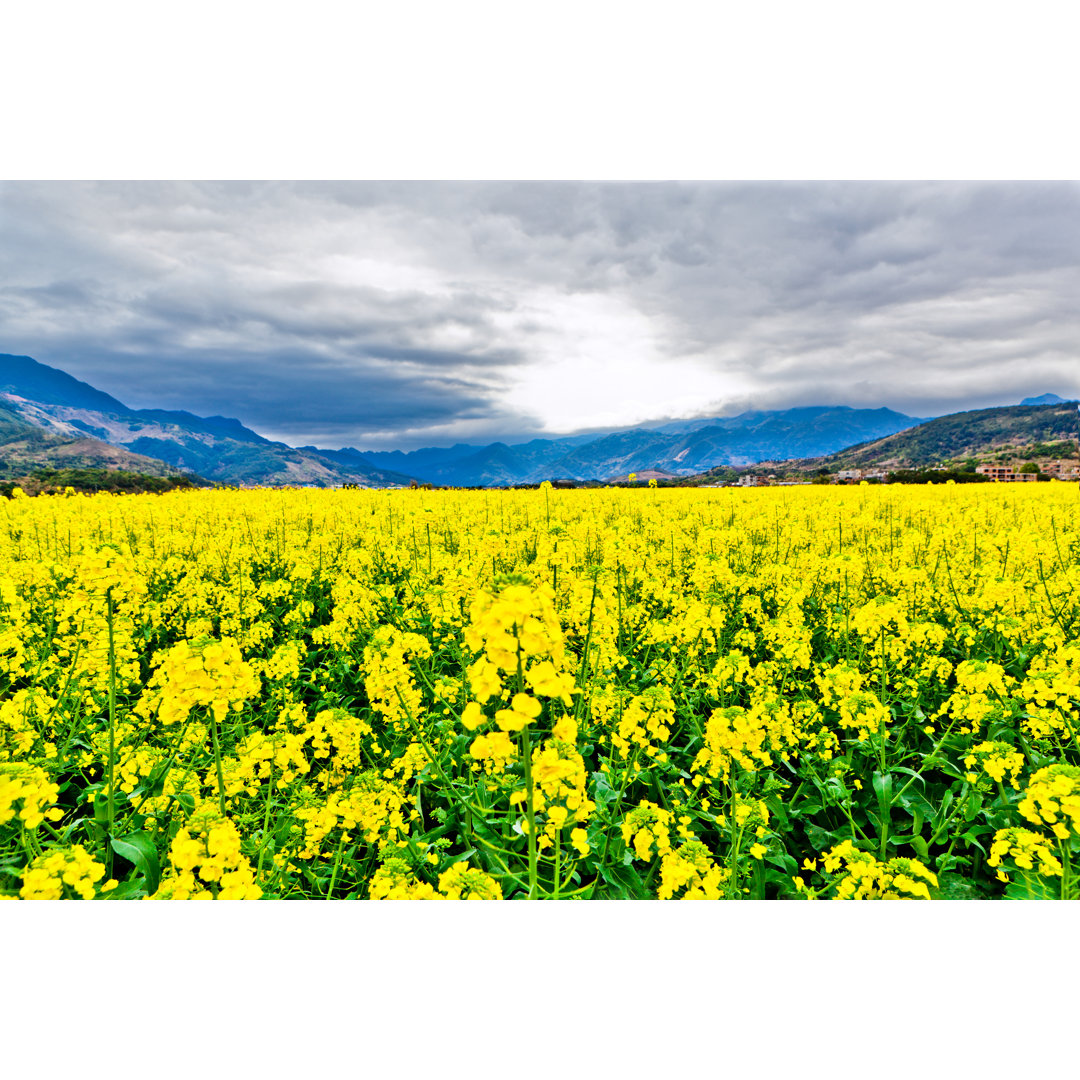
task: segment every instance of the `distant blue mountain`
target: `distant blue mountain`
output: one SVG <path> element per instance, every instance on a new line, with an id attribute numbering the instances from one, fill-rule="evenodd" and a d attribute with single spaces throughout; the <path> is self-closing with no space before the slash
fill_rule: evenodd
<path id="1" fill-rule="evenodd" d="M 63 440 L 85 436 L 169 466 L 174 471 L 193 472 L 208 479 L 230 484 L 337 486 L 348 483 L 377 487 L 409 484 L 412 477 L 377 466 L 355 453 L 345 461 L 330 455 L 270 441 L 231 417 L 200 417 L 184 410 L 130 409 L 119 400 L 60 370 L 26 357 L 0 353 L 0 407 L 22 421 Z"/>
<path id="2" fill-rule="evenodd" d="M 1025 398 L 1020 404 L 1024 406 L 1033 406 L 1062 403 L 1068 400 L 1052 393 L 1045 393 L 1037 397 L 1033 397 Z"/>
<path id="3" fill-rule="evenodd" d="M 250 484 L 318 484 L 363 483 L 375 486 L 406 484 L 413 478 L 444 486 L 510 486 L 550 479 L 601 480 L 654 468 L 674 475 L 691 475 L 721 465 L 744 466 L 764 461 L 821 456 L 912 428 L 924 421 L 891 410 L 825 406 L 747 412 L 731 417 L 694 418 L 602 434 L 585 434 L 515 443 L 468 444 L 403 451 L 328 450 L 310 446 L 295 448 L 268 440 L 231 417 L 199 417 L 182 410 L 130 409 L 117 399 L 61 371 L 25 357 L 0 354 L 0 393 L 16 396 L 5 403 L 27 421 L 63 437 L 86 435 L 220 482 Z"/>
<path id="4" fill-rule="evenodd" d="M 128 408 L 112 396 L 89 385 L 58 369 L 42 364 L 27 356 L 0 354 L 0 392 L 12 393 L 42 404 L 84 409 L 121 415 L 131 413 Z"/>
<path id="5" fill-rule="evenodd" d="M 581 435 L 552 440 L 536 439 L 520 444 L 495 443 L 482 447 L 460 444 L 447 448 L 426 448 L 410 452 L 341 450 L 338 455 L 354 454 L 380 466 L 398 470 L 435 484 L 459 486 L 509 486 L 549 479 L 605 480 L 632 471 L 657 469 L 678 475 L 692 475 L 718 465 L 749 465 L 762 461 L 819 456 L 911 428 L 924 421 L 884 408 L 874 410 L 819 406 L 776 411 L 754 411 L 727 418 L 703 418 L 645 426 L 602 435 Z"/>

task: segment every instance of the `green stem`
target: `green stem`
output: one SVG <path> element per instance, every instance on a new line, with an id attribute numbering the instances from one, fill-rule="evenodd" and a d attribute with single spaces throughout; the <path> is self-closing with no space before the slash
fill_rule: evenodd
<path id="1" fill-rule="evenodd" d="M 534 789 L 531 767 L 531 743 L 528 724 L 522 728 L 521 749 L 525 776 L 528 835 L 528 858 L 529 888 L 528 899 L 537 899 L 537 854 L 535 830 Z"/>
<path id="2" fill-rule="evenodd" d="M 109 698 L 108 702 L 109 724 L 108 777 L 107 817 L 108 836 L 111 841 L 115 819 L 115 741 L 116 695 L 115 649 L 114 636 L 114 613 L 111 587 L 106 590 L 109 670 Z M 106 877 L 112 877 L 113 855 L 111 843 L 107 846 L 106 859 Z"/>
<path id="3" fill-rule="evenodd" d="M 274 762 L 271 757 L 269 765 L 268 789 L 264 817 L 262 840 L 260 845 L 258 862 L 256 872 L 256 881 L 260 880 L 265 852 L 269 845 L 268 826 L 273 789 L 273 774 Z"/>
<path id="4" fill-rule="evenodd" d="M 613 806 L 614 810 L 609 807 L 607 812 L 608 822 L 605 831 L 605 844 L 597 870 L 597 876 L 593 882 L 590 899 L 594 898 L 596 886 L 599 881 L 600 869 L 605 865 L 611 838 L 611 828 L 614 823 L 611 819 L 613 814 L 618 814 L 623 796 L 628 782 L 629 775 L 634 766 L 640 747 L 636 747 L 630 758 L 625 771 Z M 621 702 L 620 704 L 620 719 L 621 717 Z M 609 762 L 610 758 L 610 745 L 609 747 Z"/>
<path id="5" fill-rule="evenodd" d="M 225 798 L 221 757 L 218 733 L 218 726 L 216 714 L 211 709 L 211 730 L 216 768 L 217 782 L 220 810 L 223 817 L 226 815 Z"/>
<path id="6" fill-rule="evenodd" d="M 178 756 L 180 745 L 191 723 L 192 716 L 190 712 L 173 746 L 170 756 L 162 770 L 153 778 L 153 783 L 136 808 L 133 813 L 138 814 L 147 800 L 151 797 L 151 792 L 158 782 L 164 784 L 164 780 Z M 160 706 L 157 706 L 153 712 L 152 720 L 156 720 Z"/>
<path id="7" fill-rule="evenodd" d="M 554 892 L 553 899 L 559 900 L 560 884 L 560 841 L 561 833 L 557 831 L 555 835 L 554 846 Z"/>
<path id="8" fill-rule="evenodd" d="M 332 899 L 334 889 L 340 865 L 342 849 L 345 841 L 345 836 L 344 831 L 338 845 L 331 877 L 325 898 L 327 900 Z"/>

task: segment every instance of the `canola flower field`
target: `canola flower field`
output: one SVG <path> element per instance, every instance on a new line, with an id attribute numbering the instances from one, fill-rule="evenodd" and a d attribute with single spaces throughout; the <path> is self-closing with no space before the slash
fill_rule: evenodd
<path id="1" fill-rule="evenodd" d="M 0 501 L 0 895 L 9 898 L 159 899 L 1076 898 L 1080 893 L 1080 533 L 1076 485 L 1043 485 L 553 491 L 186 491 L 157 495 L 44 496 Z"/>

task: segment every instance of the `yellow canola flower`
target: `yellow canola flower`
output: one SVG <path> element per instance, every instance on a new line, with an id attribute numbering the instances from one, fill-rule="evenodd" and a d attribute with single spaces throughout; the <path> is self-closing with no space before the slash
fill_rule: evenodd
<path id="1" fill-rule="evenodd" d="M 672 824 L 672 817 L 671 813 L 648 800 L 643 800 L 625 818 L 621 825 L 622 835 L 625 843 L 632 845 L 637 858 L 643 861 L 648 861 L 658 853 L 661 857 L 671 851 L 670 835 Z"/>
<path id="2" fill-rule="evenodd" d="M 1019 788 L 1018 777 L 1025 764 L 1024 756 L 1008 744 L 998 741 L 984 741 L 972 748 L 971 752 L 964 760 L 964 764 L 971 768 L 978 767 L 994 781 L 1000 783 L 1005 780 L 1007 773 L 1009 782 L 1015 790 Z"/>
<path id="3" fill-rule="evenodd" d="M 52 850 L 37 856 L 23 873 L 23 884 L 19 894 L 22 899 L 62 899 L 66 888 L 83 900 L 93 899 L 96 895 L 95 884 L 105 876 L 105 866 L 98 862 L 79 844 L 66 849 Z"/>
<path id="4" fill-rule="evenodd" d="M 0 827 L 17 818 L 27 829 L 36 830 L 46 818 L 53 816 L 50 809 L 59 797 L 59 786 L 51 781 L 44 769 L 20 763 L 0 763 Z"/>
<path id="5" fill-rule="evenodd" d="M 835 899 L 931 899 L 929 886 L 938 887 L 938 877 L 918 860 L 902 858 L 880 861 L 871 854 L 861 850 L 851 841 L 845 841 L 821 855 L 824 872 L 828 875 L 840 874 L 835 884 Z"/>
<path id="6" fill-rule="evenodd" d="M 509 830 L 525 804 L 521 730 L 530 733 L 541 882 L 551 882 L 555 847 L 585 889 L 601 855 L 647 860 L 641 876 L 657 896 L 666 880 L 674 896 L 742 891 L 711 875 L 738 839 L 743 871 L 786 825 L 750 805 L 783 797 L 775 778 L 815 774 L 872 810 L 872 757 L 907 763 L 926 781 L 908 789 L 939 802 L 943 774 L 920 763 L 933 743 L 941 765 L 970 770 L 976 800 L 996 781 L 1024 793 L 1006 807 L 1023 830 L 995 836 L 992 873 L 1044 877 L 1074 892 L 1064 853 L 1078 835 L 1073 769 L 1080 721 L 1080 649 L 1067 613 L 1080 588 L 1075 488 L 1062 484 L 760 489 L 566 492 L 196 491 L 159 496 L 0 499 L 0 678 L 0 766 L 0 838 L 8 852 L 7 894 L 58 887 L 34 858 L 60 850 L 45 823 L 69 806 L 72 823 L 85 819 L 114 747 L 120 814 L 139 806 L 147 830 L 175 841 L 158 896 L 207 898 L 244 885 L 243 859 L 262 863 L 258 885 L 275 895 L 316 895 L 341 851 L 338 886 L 366 897 L 402 838 L 450 825 L 446 849 L 386 888 L 441 895 L 433 870 L 469 847 L 444 780 L 506 830 L 507 894 L 524 874 L 526 844 Z M 839 858 L 822 888 L 807 884 L 826 859 L 814 850 L 803 891 L 907 895 L 935 889 L 913 862 Z M 218 752 L 229 817 L 204 830 L 193 823 L 205 799 L 217 804 Z M 629 820 L 645 794 L 673 816 L 641 815 L 621 845 L 617 804 Z M 115 731 L 107 721 L 111 659 L 117 674 Z M 707 862 L 687 848 L 699 823 Z M 61 896 L 80 895 L 59 876 Z M 593 823 L 592 798 L 607 811 Z M 1062 766 L 1046 774 L 1029 762 Z"/>
<path id="7" fill-rule="evenodd" d="M 575 692 L 573 676 L 566 672 L 558 672 L 551 660 L 543 660 L 529 668 L 526 673 L 526 681 L 536 694 L 543 697 L 557 698 L 568 708 L 572 706 L 571 694 Z"/>
<path id="8" fill-rule="evenodd" d="M 470 701 L 466 705 L 461 714 L 461 720 L 463 724 L 468 730 L 473 731 L 484 724 L 487 719 L 478 703 L 474 701 Z"/>
<path id="9" fill-rule="evenodd" d="M 667 851 L 661 859 L 660 885 L 657 892 L 658 899 L 678 899 L 691 900 L 698 899 L 714 900 L 722 898 L 724 885 L 730 876 L 728 871 L 716 865 L 708 849 L 700 840 L 690 839 L 681 844 L 677 849 Z"/>
<path id="10" fill-rule="evenodd" d="M 505 731 L 498 731 L 488 734 L 480 735 L 472 742 L 469 752 L 472 757 L 478 761 L 489 761 L 498 766 L 502 765 L 517 756 L 517 747 Z"/>
<path id="11" fill-rule="evenodd" d="M 439 877 L 439 892 L 449 899 L 484 900 L 503 900 L 502 890 L 497 880 L 479 869 L 470 869 L 467 862 L 457 862 Z"/>
<path id="12" fill-rule="evenodd" d="M 510 709 L 498 709 L 495 715 L 496 723 L 502 731 L 516 733 L 536 719 L 540 714 L 542 706 L 534 697 L 521 693 L 517 693 L 512 697 Z"/>
<path id="13" fill-rule="evenodd" d="M 1021 814 L 1030 822 L 1038 826 L 1049 826 L 1057 839 L 1064 841 L 1069 839 L 1070 835 L 1080 836 L 1080 767 L 1059 763 L 1039 769 L 1031 778 L 1019 807 Z"/>
<path id="14" fill-rule="evenodd" d="M 1048 877 L 1061 877 L 1063 872 L 1062 864 L 1055 854 L 1052 843 L 1043 835 L 1018 827 L 1012 827 L 996 831 L 987 863 L 991 868 L 1001 867 L 1005 858 L 1011 859 L 1019 869 L 1028 871 L 1037 870 L 1038 874 Z"/>
<path id="15" fill-rule="evenodd" d="M 224 900 L 258 899 L 262 894 L 261 888 L 255 884 L 253 868 L 241 851 L 241 838 L 235 824 L 222 816 L 214 803 L 205 803 L 197 807 L 185 826 L 179 830 L 170 847 L 169 867 L 152 899 L 188 899 L 202 896 Z"/>

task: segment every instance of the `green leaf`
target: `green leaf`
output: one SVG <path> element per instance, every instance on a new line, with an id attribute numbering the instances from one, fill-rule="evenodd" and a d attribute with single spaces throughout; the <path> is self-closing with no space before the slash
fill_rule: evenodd
<path id="1" fill-rule="evenodd" d="M 152 839 L 147 832 L 136 832 L 122 838 L 113 837 L 110 842 L 113 850 L 124 858 L 133 863 L 145 878 L 147 895 L 152 895 L 157 890 L 160 879 L 160 864 L 156 848 Z"/>
<path id="2" fill-rule="evenodd" d="M 774 854 L 766 854 L 764 858 L 765 862 L 777 867 L 787 875 L 796 873 L 798 870 L 798 863 L 792 856 L 785 851 Z"/>
<path id="3" fill-rule="evenodd" d="M 894 766 L 893 771 L 909 775 L 916 779 L 925 786 L 925 780 L 921 774 L 909 768 L 900 766 Z"/>
<path id="4" fill-rule="evenodd" d="M 959 874 L 948 872 L 938 872 L 939 883 L 938 898 L 948 900 L 966 900 L 983 898 L 986 894 L 979 889 L 970 881 Z"/>
<path id="5" fill-rule="evenodd" d="M 620 899 L 644 899 L 649 897 L 643 881 L 634 866 L 625 866 L 607 866 L 601 868 L 600 873 L 605 882 L 615 890 L 616 897 Z"/>
<path id="6" fill-rule="evenodd" d="M 892 800 L 892 777 L 891 773 L 882 774 L 875 771 L 872 778 L 872 783 L 874 790 L 877 795 L 879 808 L 882 819 L 887 819 Z"/>
<path id="7" fill-rule="evenodd" d="M 606 810 L 609 805 L 615 801 L 617 793 L 611 785 L 607 776 L 601 772 L 593 772 L 592 777 L 594 784 L 592 799 L 600 809 Z"/>
<path id="8" fill-rule="evenodd" d="M 115 900 L 126 899 L 134 894 L 138 894 L 144 892 L 142 879 L 137 878 L 122 883 L 115 889 L 101 895 L 100 899 Z"/>
<path id="9" fill-rule="evenodd" d="M 808 824 L 806 827 L 807 838 L 815 851 L 824 851 L 833 846 L 836 841 L 836 837 L 834 833 L 821 828 L 813 824 Z"/>
<path id="10" fill-rule="evenodd" d="M 979 841 L 978 836 L 987 832 L 990 830 L 983 829 L 979 830 L 971 829 L 962 834 L 962 839 L 973 846 L 977 847 L 986 855 L 986 850 Z"/>
<path id="11" fill-rule="evenodd" d="M 1027 899 L 1044 900 L 1060 899 L 1054 886 L 1044 879 L 1040 878 L 1038 874 L 1027 873 L 1022 875 L 1021 880 L 1014 880 L 1009 883 L 1005 891 L 1007 896 L 1011 899 L 1023 900 Z"/>

